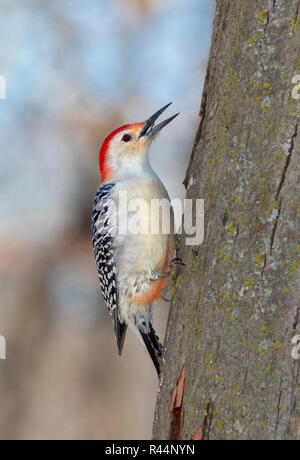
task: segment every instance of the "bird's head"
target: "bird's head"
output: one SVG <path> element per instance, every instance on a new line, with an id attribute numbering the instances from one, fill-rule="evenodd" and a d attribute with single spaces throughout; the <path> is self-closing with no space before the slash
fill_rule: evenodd
<path id="1" fill-rule="evenodd" d="M 118 177 L 128 174 L 133 174 L 138 172 L 148 161 L 148 151 L 153 140 L 161 129 L 173 120 L 178 114 L 171 117 L 155 126 L 155 120 L 172 104 L 168 104 L 162 108 L 144 122 L 129 124 L 122 126 L 111 133 L 104 141 L 101 148 L 99 157 L 100 163 L 100 169 L 102 182 L 108 182 L 114 180 Z"/>

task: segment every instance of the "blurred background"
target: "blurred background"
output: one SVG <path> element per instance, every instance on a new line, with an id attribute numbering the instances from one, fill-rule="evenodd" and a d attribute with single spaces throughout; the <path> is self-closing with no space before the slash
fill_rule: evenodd
<path id="1" fill-rule="evenodd" d="M 152 147 L 151 162 L 168 188 L 171 198 L 184 197 L 183 181 L 196 132 L 202 90 L 210 44 L 215 0 L 90 0 L 84 3 L 77 0 L 0 0 L 0 74 L 6 77 L 6 100 L 0 100 L 0 281 L 1 285 L 0 332 L 7 339 L 7 361 L 0 361 L 0 439 L 150 439 L 157 388 L 156 372 L 146 351 L 129 330 L 122 358 L 118 356 L 111 321 L 102 301 L 90 239 L 90 217 L 93 198 L 99 185 L 98 154 L 103 138 L 119 125 L 143 120 L 171 100 L 174 104 L 167 115 L 180 111 L 182 115 L 165 129 Z M 156 328 L 163 341 L 169 306 L 166 302 L 155 309 Z"/>

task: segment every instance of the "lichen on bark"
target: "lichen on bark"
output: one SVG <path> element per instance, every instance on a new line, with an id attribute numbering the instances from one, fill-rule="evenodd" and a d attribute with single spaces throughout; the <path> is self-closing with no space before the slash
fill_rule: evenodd
<path id="1" fill-rule="evenodd" d="M 163 371 L 156 408 L 153 435 L 155 439 L 169 439 L 171 419 L 169 412 L 170 396 L 184 365 L 186 384 L 182 409 L 180 439 L 189 439 L 200 429 L 203 439 L 300 439 L 299 362 L 291 357 L 292 337 L 299 332 L 300 283 L 300 102 L 292 97 L 294 75 L 300 72 L 300 0 L 239 1 L 217 0 L 211 49 L 200 115 L 200 124 L 185 181 L 188 197 L 205 199 L 205 241 L 199 248 L 185 246 L 181 237 L 180 255 L 187 265 L 180 269 L 166 333 Z"/>

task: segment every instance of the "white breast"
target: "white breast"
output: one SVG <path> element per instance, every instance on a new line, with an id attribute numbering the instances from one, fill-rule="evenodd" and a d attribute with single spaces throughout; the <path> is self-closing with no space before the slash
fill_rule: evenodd
<path id="1" fill-rule="evenodd" d="M 174 221 L 172 209 L 170 207 L 170 230 L 168 234 L 163 234 L 162 221 L 161 214 L 158 207 L 154 205 L 152 199 L 157 205 L 157 200 L 164 200 L 169 202 L 169 196 L 164 186 L 158 177 L 153 172 L 150 174 L 146 172 L 143 176 L 129 178 L 118 183 L 114 192 L 113 198 L 116 204 L 117 211 L 125 229 L 124 221 L 128 221 L 128 232 L 125 234 L 117 234 L 115 241 L 115 249 L 117 265 L 118 281 L 121 288 L 132 290 L 137 277 L 145 277 L 149 283 L 149 273 L 153 270 L 162 272 L 170 246 L 170 239 L 173 240 L 174 230 Z M 131 231 L 135 229 L 143 231 L 136 234 Z M 151 234 L 154 228 L 158 234 Z M 124 198 L 127 197 L 127 203 Z"/>

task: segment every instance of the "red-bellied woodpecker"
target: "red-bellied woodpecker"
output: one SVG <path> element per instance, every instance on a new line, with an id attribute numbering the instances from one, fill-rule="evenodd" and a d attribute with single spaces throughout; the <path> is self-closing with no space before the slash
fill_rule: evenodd
<path id="1" fill-rule="evenodd" d="M 172 210 L 170 220 L 170 232 L 163 232 L 161 222 L 161 208 L 153 210 L 151 206 L 152 200 L 170 200 L 168 193 L 149 163 L 149 147 L 160 130 L 175 118 L 177 114 L 155 126 L 155 121 L 170 104 L 168 104 L 144 122 L 126 125 L 113 131 L 105 140 L 100 151 L 100 167 L 102 183 L 95 197 L 92 220 L 92 233 L 94 252 L 103 296 L 113 320 L 119 354 L 121 354 L 128 324 L 145 344 L 159 375 L 162 346 L 152 325 L 152 303 L 161 299 L 161 293 L 166 285 L 166 277 L 174 250 L 174 220 Z M 134 211 L 121 204 L 120 195 L 125 192 L 128 204 L 133 200 L 142 200 L 148 205 L 144 217 L 149 223 L 149 232 L 140 232 L 120 231 L 121 220 L 125 216 L 129 228 L 140 209 Z M 157 232 L 151 232 L 152 224 L 156 224 Z"/>

